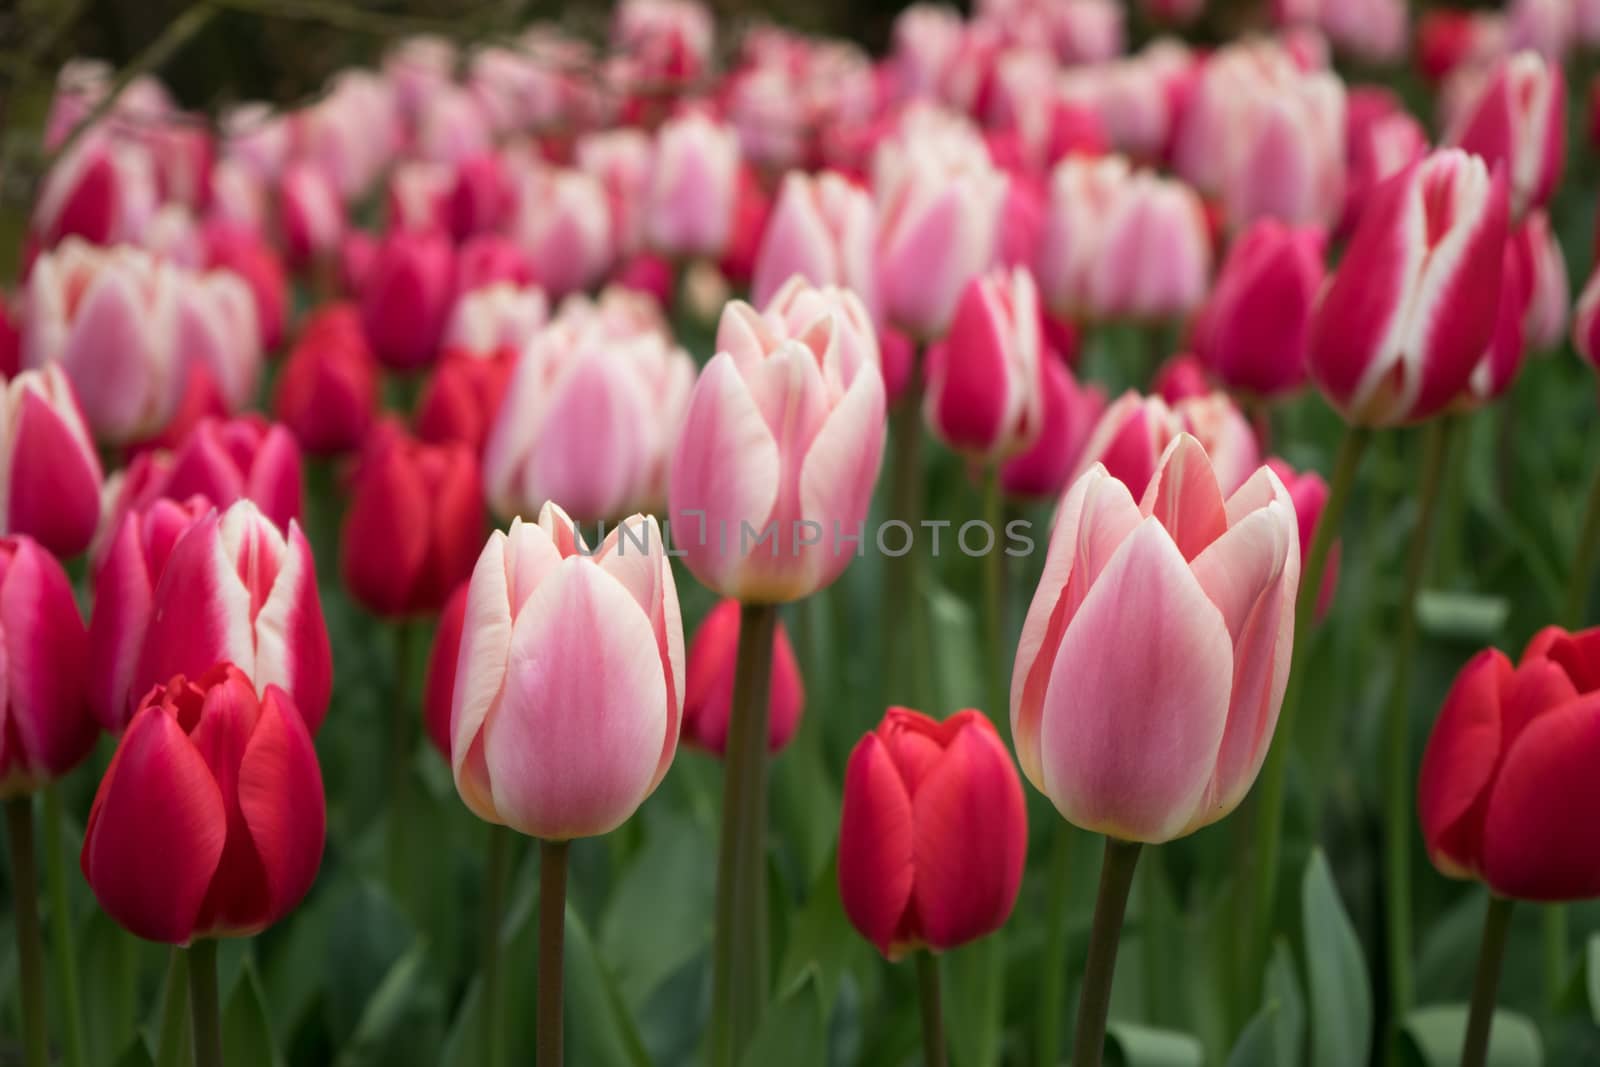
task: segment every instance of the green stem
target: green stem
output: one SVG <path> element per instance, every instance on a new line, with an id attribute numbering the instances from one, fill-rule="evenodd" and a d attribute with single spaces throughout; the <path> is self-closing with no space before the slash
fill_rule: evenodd
<path id="1" fill-rule="evenodd" d="M 1139 843 L 1107 837 L 1074 1038 L 1073 1067 L 1100 1067 L 1103 1051 L 1117 952 L 1129 893 L 1141 847 Z"/>
<path id="2" fill-rule="evenodd" d="M 540 840 L 540 877 L 537 1010 L 537 1067 L 560 1067 L 563 1061 L 563 953 L 567 868 L 569 841 Z"/>
<path id="3" fill-rule="evenodd" d="M 412 700 L 412 625 L 405 619 L 392 624 L 394 644 L 393 697 L 388 710 L 389 756 L 389 795 L 386 811 L 385 839 L 388 880 L 396 900 L 405 906 L 410 904 L 407 870 L 407 838 L 409 793 L 411 774 L 413 705 Z"/>
<path id="4" fill-rule="evenodd" d="M 195 942 L 188 948 L 191 1014 L 193 1022 L 193 1043 L 195 1067 L 222 1067 L 223 1054 L 217 981 L 217 942 L 213 939 L 205 938 Z"/>
<path id="5" fill-rule="evenodd" d="M 1288 762 L 1315 618 L 1315 608 L 1328 558 L 1353 487 L 1370 434 L 1361 427 L 1347 426 L 1336 457 L 1330 491 L 1309 549 L 1305 554 L 1295 612 L 1295 637 L 1290 673 L 1276 729 L 1263 770 L 1256 815 L 1254 858 L 1254 889 L 1242 917 L 1254 925 L 1244 959 L 1243 1002 L 1249 1002 L 1264 964 L 1272 928 L 1281 850 Z"/>
<path id="6" fill-rule="evenodd" d="M 723 820 L 718 866 L 716 925 L 713 949 L 713 990 L 711 1032 L 711 1064 L 726 1067 L 739 1063 L 764 1009 L 768 983 L 765 845 L 768 708 L 772 651 L 778 608 L 774 605 L 742 604 L 724 775 Z"/>
<path id="7" fill-rule="evenodd" d="M 501 929 L 504 918 L 504 905 L 512 842 L 511 831 L 501 826 L 489 825 L 483 899 L 482 989 L 485 1067 L 501 1067 L 504 1061 L 503 1002 L 501 987 Z"/>
<path id="8" fill-rule="evenodd" d="M 915 953 L 915 962 L 919 988 L 921 1025 L 924 1055 L 924 1067 L 945 1067 L 946 1060 L 941 1001 L 939 966 L 938 959 L 930 949 Z"/>
<path id="9" fill-rule="evenodd" d="M 926 707 L 927 672 L 926 661 L 927 636 L 920 598 L 921 553 L 914 548 L 900 557 L 889 557 L 884 560 L 885 606 L 889 624 L 885 629 L 885 658 L 887 665 L 882 704 L 908 703 Z M 924 503 L 920 394 L 910 388 L 890 412 L 890 433 L 889 506 L 885 519 L 906 522 L 914 534 L 919 530 Z"/>
<path id="10" fill-rule="evenodd" d="M 1566 625 L 1574 629 L 1582 625 L 1586 611 L 1597 552 L 1600 548 L 1600 468 L 1597 468 L 1587 499 L 1573 562 L 1564 614 Z"/>
<path id="11" fill-rule="evenodd" d="M 1040 990 L 1036 1013 L 1036 1067 L 1056 1067 L 1059 1062 L 1061 1019 L 1066 1009 L 1065 1004 L 1068 898 L 1071 864 L 1072 843 L 1078 832 L 1071 824 L 1060 819 L 1054 827 L 1044 900 L 1045 916 L 1045 939 L 1040 975 Z"/>
<path id="12" fill-rule="evenodd" d="M 1009 697 L 1010 667 L 1006 655 L 1006 610 L 1007 558 L 1004 551 L 1004 521 L 999 465 L 989 467 L 985 477 L 984 500 L 984 519 L 994 540 L 984 558 L 985 624 L 989 657 L 988 684 L 989 715 L 1005 739 L 1009 740 Z"/>
<path id="13" fill-rule="evenodd" d="M 1467 1028 L 1461 1056 L 1461 1067 L 1485 1067 L 1497 993 L 1512 909 L 1512 900 L 1491 895 L 1485 919 L 1471 1001 Z"/>
<path id="14" fill-rule="evenodd" d="M 1409 703 L 1413 662 L 1417 639 L 1416 602 L 1426 567 L 1455 419 L 1434 419 L 1425 432 L 1419 489 L 1419 507 L 1405 562 L 1397 633 L 1394 639 L 1394 663 L 1384 729 L 1384 802 L 1386 938 L 1388 988 L 1391 1019 L 1402 1019 L 1412 1004 L 1411 839 L 1414 831 L 1411 813 L 1411 793 L 1414 788 L 1409 747 Z"/>
<path id="15" fill-rule="evenodd" d="M 188 980 L 188 955 L 182 948 L 173 947 L 170 952 L 168 968 L 163 982 L 155 1063 L 160 1067 L 175 1067 L 189 1058 L 190 1036 L 185 990 Z"/>
<path id="16" fill-rule="evenodd" d="M 5 808 L 10 845 L 14 899 L 13 906 L 17 938 L 24 1053 L 27 1067 L 44 1067 L 49 1061 L 45 1011 L 43 953 L 38 907 L 31 794 L 6 799 Z"/>
<path id="17" fill-rule="evenodd" d="M 51 783 L 43 791 L 43 825 L 46 875 L 50 902 L 53 963 L 62 994 L 65 1067 L 83 1067 L 87 1062 L 83 1043 L 82 1014 L 74 941 L 74 935 L 62 841 L 65 831 L 63 809 L 57 785 Z"/>

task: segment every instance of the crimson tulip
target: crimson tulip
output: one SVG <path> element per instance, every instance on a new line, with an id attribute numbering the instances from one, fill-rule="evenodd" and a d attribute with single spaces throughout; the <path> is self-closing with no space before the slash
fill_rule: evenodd
<path id="1" fill-rule="evenodd" d="M 22 372 L 5 385 L 0 405 L 0 533 L 26 534 L 60 557 L 73 557 L 88 547 L 100 518 L 102 471 L 99 458 L 69 380 L 58 366 L 51 364 L 40 370 Z"/>
<path id="2" fill-rule="evenodd" d="M 705 616 L 688 645 L 682 735 L 683 743 L 723 756 L 726 748 L 733 693 L 736 655 L 740 630 L 740 606 L 737 600 L 723 599 Z M 775 628 L 769 693 L 767 751 L 777 753 L 787 745 L 797 729 L 806 699 L 799 665 L 781 620 Z"/>

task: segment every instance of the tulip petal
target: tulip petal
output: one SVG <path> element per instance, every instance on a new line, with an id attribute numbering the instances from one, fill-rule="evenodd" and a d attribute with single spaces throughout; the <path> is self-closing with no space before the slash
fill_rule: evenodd
<path id="1" fill-rule="evenodd" d="M 1130 840 L 1158 843 L 1177 835 L 1192 819 L 1214 770 L 1226 722 L 1233 671 L 1231 643 L 1220 612 L 1207 597 L 1159 521 L 1147 517 L 1122 543 L 1068 624 L 1055 657 L 1042 713 L 1041 758 L 1046 792 L 1064 816 L 1081 827 Z"/>
<path id="2" fill-rule="evenodd" d="M 264 872 L 268 923 L 278 920 L 295 906 L 309 890 L 320 865 L 325 834 L 326 808 L 322 778 L 311 738 L 303 719 L 284 690 L 268 686 L 261 701 L 260 718 L 244 752 L 238 773 L 239 806 Z"/>
<path id="3" fill-rule="evenodd" d="M 17 538 L 0 582 L 0 675 L 9 699 L 0 714 L 0 746 L 9 749 L 13 738 L 20 741 L 26 778 L 36 782 L 59 777 L 82 761 L 93 747 L 99 728 L 87 705 L 85 668 L 88 654 L 86 635 L 70 584 L 59 563 L 35 542 Z M 0 762 L 0 777 L 8 769 Z"/>
<path id="4" fill-rule="evenodd" d="M 95 576 L 93 610 L 88 633 L 88 680 L 92 710 L 106 730 L 119 733 L 134 709 L 131 702 L 139 698 L 130 692 L 152 606 L 153 588 L 140 538 L 139 516 L 132 512 L 123 519 Z"/>
<path id="5" fill-rule="evenodd" d="M 1223 496 L 1210 460 L 1197 439 L 1186 433 L 1180 433 L 1167 445 L 1141 501 L 1141 514 L 1156 517 L 1167 530 L 1185 560 L 1193 560 L 1229 528 Z"/>
<path id="6" fill-rule="evenodd" d="M 154 605 L 131 695 L 137 702 L 152 685 L 163 684 L 177 673 L 197 677 L 218 663 L 234 663 L 255 679 L 256 643 L 252 634 L 250 592 L 244 585 L 222 539 L 219 515 L 213 511 L 190 527 L 175 543 L 154 594 Z"/>
<path id="7" fill-rule="evenodd" d="M 799 483 L 800 517 L 824 525 L 820 544 L 799 549 L 809 555 L 808 570 L 821 576 L 817 589 L 837 578 L 854 555 L 850 548 L 841 549 L 838 534 L 853 535 L 865 521 L 879 473 L 885 436 L 885 400 L 881 376 L 868 367 L 856 376 L 813 440 L 801 466 Z"/>
<path id="8" fill-rule="evenodd" d="M 27 534 L 62 558 L 75 556 L 88 546 L 99 520 L 101 467 L 93 449 L 37 389 L 23 387 L 10 432 L 11 465 L 2 512 L 9 532 Z M 69 395 L 70 417 L 76 418 L 76 408 Z"/>
<path id="9" fill-rule="evenodd" d="M 854 926 L 885 955 L 889 955 L 895 934 L 911 901 L 914 876 L 913 815 L 911 801 L 884 745 L 876 735 L 868 733 L 856 747 L 846 768 L 838 854 L 839 890 L 844 909 Z"/>
<path id="10" fill-rule="evenodd" d="M 255 619 L 255 669 L 251 676 L 259 689 L 276 684 L 289 691 L 310 732 L 315 733 L 325 717 L 332 691 L 332 652 L 320 601 L 311 548 L 297 522 L 291 520 L 288 527 L 287 548 L 271 590 Z"/>
<path id="11" fill-rule="evenodd" d="M 1418 778 L 1417 807 L 1419 821 L 1433 863 L 1448 876 L 1465 877 L 1475 873 L 1482 850 L 1482 816 L 1491 782 L 1502 753 L 1500 692 L 1509 683 L 1513 668 L 1507 658 L 1496 649 L 1486 649 L 1473 658 L 1457 677 L 1446 698 L 1423 755 Z"/>

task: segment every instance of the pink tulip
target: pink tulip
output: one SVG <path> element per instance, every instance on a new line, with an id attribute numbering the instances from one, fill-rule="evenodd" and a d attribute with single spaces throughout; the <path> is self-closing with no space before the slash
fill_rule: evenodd
<path id="1" fill-rule="evenodd" d="M 380 362 L 394 370 L 415 370 L 433 361 L 456 290 L 454 252 L 448 239 L 437 233 L 392 232 L 384 239 L 363 282 L 360 305 L 367 338 Z"/>
<path id="2" fill-rule="evenodd" d="M 690 640 L 687 659 L 682 734 L 682 743 L 722 756 L 726 750 L 740 627 L 740 605 L 736 600 L 724 599 L 709 611 Z M 800 669 L 782 621 L 778 622 L 774 636 L 769 693 L 767 750 L 775 755 L 787 745 L 797 729 L 806 698 Z"/>
<path id="3" fill-rule="evenodd" d="M 1185 398 L 1170 405 L 1158 396 L 1143 397 L 1131 390 L 1107 407 L 1083 447 L 1075 469 L 1075 479 L 1098 464 L 1129 487 L 1130 493 L 1142 494 L 1156 473 L 1162 456 L 1176 437 L 1186 435 L 1196 438 L 1210 458 L 1210 465 L 1224 492 L 1230 494 L 1246 482 L 1261 463 L 1256 435 L 1243 415 L 1224 392 Z"/>
<path id="4" fill-rule="evenodd" d="M 831 311 L 805 324 L 760 315 L 747 305 L 737 302 L 726 307 L 718 331 L 717 352 L 696 383 L 671 466 L 670 497 L 675 549 L 695 576 L 716 592 L 748 602 L 780 602 L 802 598 L 836 580 L 852 556 L 847 539 L 861 534 L 879 468 L 885 432 L 884 384 L 878 368 L 847 340 L 849 328 Z"/>
<path id="5" fill-rule="evenodd" d="M 1295 230 L 1272 219 L 1263 219 L 1247 228 L 1231 246 L 1212 293 L 1195 327 L 1194 346 L 1197 354 L 1224 384 L 1265 396 L 1275 396 L 1294 389 L 1303 382 L 1311 312 L 1324 280 L 1322 232 L 1314 228 Z"/>
<path id="6" fill-rule="evenodd" d="M 1265 463 L 1284 485 L 1294 506 L 1297 519 L 1302 567 L 1309 552 L 1329 494 L 1328 485 L 1318 472 L 1310 470 L 1298 472 L 1281 458 L 1271 457 Z M 1337 584 L 1341 558 L 1341 542 L 1336 538 L 1330 546 L 1316 605 L 1316 614 L 1319 621 L 1325 617 L 1332 603 Z"/>
<path id="7" fill-rule="evenodd" d="M 1572 333 L 1572 342 L 1575 348 L 1595 369 L 1600 370 L 1600 271 L 1595 271 L 1584 286 L 1573 312 Z"/>
<path id="8" fill-rule="evenodd" d="M 469 809 L 481 818 L 545 840 L 606 834 L 626 820 L 661 782 L 678 744 L 684 687 L 684 647 L 677 595 L 661 532 L 652 517 L 632 516 L 591 553 L 563 511 L 547 504 L 537 524 L 513 520 L 508 532 L 493 532 L 472 575 L 464 621 L 451 714 L 452 763 L 457 789 Z"/>
<path id="9" fill-rule="evenodd" d="M 1373 63 L 1392 63 L 1405 57 L 1410 14 L 1406 0 L 1322 0 L 1320 25 L 1331 41 L 1340 51 Z"/>
<path id="10" fill-rule="evenodd" d="M 1425 156 L 1429 149 L 1428 137 L 1421 125 L 1389 91 L 1371 87 L 1359 87 L 1351 90 L 1348 99 L 1346 122 L 1346 148 L 1347 172 L 1345 204 L 1340 230 L 1353 230 L 1370 192 L 1386 180 Z"/>
<path id="11" fill-rule="evenodd" d="M 70 382 L 58 365 L 47 365 L 43 369 L 20 373 L 5 386 L 0 411 L 0 533 L 28 536 L 62 559 L 86 550 L 100 520 L 101 464 Z"/>
<path id="12" fill-rule="evenodd" d="M 890 60 L 901 97 L 933 97 L 939 94 L 961 45 L 963 25 L 960 15 L 953 8 L 929 3 L 915 3 L 902 10 L 895 19 L 892 27 Z"/>
<path id="13" fill-rule="evenodd" d="M 669 85 L 697 79 L 710 63 L 714 40 L 714 26 L 710 10 L 694 0 L 625 0 L 616 8 L 611 27 L 611 41 L 616 48 L 638 63 L 641 75 L 648 80 Z"/>
<path id="14" fill-rule="evenodd" d="M 518 191 L 519 208 L 511 229 L 516 239 L 529 255 L 538 283 L 554 298 L 594 286 L 611 266 L 613 251 L 610 211 L 602 183 L 581 171 L 543 167 L 525 176 Z"/>
<path id="15" fill-rule="evenodd" d="M 1566 335 L 1571 296 L 1564 255 L 1545 211 L 1532 211 L 1508 239 L 1519 247 L 1519 253 L 1527 264 L 1531 282 L 1531 296 L 1525 322 L 1526 341 L 1532 351 L 1546 351 L 1557 347 Z"/>
<path id="16" fill-rule="evenodd" d="M 283 340 L 288 312 L 289 292 L 283 266 L 276 253 L 254 230 L 232 223 L 212 221 L 202 231 L 206 269 L 228 271 L 238 276 L 246 283 L 253 298 L 260 347 L 268 351 L 276 350 Z"/>
<path id="17" fill-rule="evenodd" d="M 639 129 L 621 128 L 589 133 L 579 139 L 574 150 L 578 168 L 598 180 L 604 188 L 608 202 L 615 256 L 622 257 L 634 255 L 645 243 L 645 216 L 647 192 L 652 179 L 652 144 L 648 135 Z"/>
<path id="18" fill-rule="evenodd" d="M 721 257 L 732 237 L 739 166 L 738 140 L 733 129 L 697 112 L 664 123 L 657 133 L 651 179 L 646 198 L 646 227 L 650 242 L 660 252 L 679 257 Z"/>
<path id="19" fill-rule="evenodd" d="M 756 305 L 764 305 L 790 277 L 798 276 L 815 286 L 837 286 L 854 290 L 869 309 L 874 306 L 875 290 L 873 248 L 875 219 L 870 195 L 836 172 L 825 172 L 815 177 L 793 170 L 786 175 L 756 258 L 751 294 Z"/>
<path id="20" fill-rule="evenodd" d="M 159 204 L 153 161 L 144 146 L 128 143 L 113 136 L 102 123 L 94 126 L 60 157 L 44 178 L 29 227 L 47 249 L 72 235 L 99 246 L 133 241 L 142 233 Z"/>
<path id="21" fill-rule="evenodd" d="M 1205 296 L 1211 265 L 1210 232 L 1200 200 L 1188 186 L 1144 172 L 1135 175 L 1102 223 L 1092 269 L 1088 278 L 1087 305 L 1094 315 L 1105 318 L 1164 319 L 1180 316 L 1195 308 Z"/>
<path id="22" fill-rule="evenodd" d="M 386 184 L 384 218 L 389 231 L 437 231 L 447 234 L 453 234 L 451 202 L 456 178 L 455 170 L 448 164 L 423 160 L 406 160 L 389 173 Z"/>
<path id="23" fill-rule="evenodd" d="M 1374 190 L 1348 248 L 1313 317 L 1309 355 L 1310 372 L 1329 399 L 1352 423 L 1387 425 L 1417 421 L 1434 414 L 1456 398 L 1491 340 L 1497 315 L 1507 226 L 1507 197 L 1504 175 L 1491 176 L 1483 161 L 1454 149 L 1434 153 Z"/>
<path id="24" fill-rule="evenodd" d="M 871 315 L 859 295 L 849 288 L 829 285 L 818 286 L 793 276 L 768 299 L 759 317 L 766 322 L 758 322 L 753 307 L 741 303 L 736 314 L 756 333 L 763 334 L 769 325 L 781 336 L 802 337 L 831 316 L 834 329 L 833 343 L 837 346 L 841 363 L 847 375 L 853 375 L 857 368 L 881 363 L 881 351 Z"/>
<path id="25" fill-rule="evenodd" d="M 1123 839 L 1156 843 L 1186 835 L 1227 815 L 1249 791 L 1269 747 L 1288 675 L 1300 565 L 1295 507 L 1278 477 L 1263 469 L 1227 498 L 1199 441 L 1181 434 L 1168 447 L 1140 503 L 1122 482 L 1095 466 L 1078 479 L 1059 509 L 1042 578 L 1024 624 L 1012 680 L 1011 717 L 1014 742 L 1024 774 L 1075 825 Z"/>
<path id="26" fill-rule="evenodd" d="M 1064 361 L 1047 352 L 1042 360 L 1041 429 L 1037 440 L 1031 448 L 1006 462 L 1001 469 L 1001 485 L 1008 495 L 1053 500 L 1065 489 L 1070 475 L 1076 470 L 1082 449 L 1105 407 L 1105 394 L 1098 386 L 1078 384 Z"/>
<path id="27" fill-rule="evenodd" d="M 874 157 L 874 195 L 878 211 L 878 261 L 881 308 L 888 321 L 923 342 L 938 338 L 948 327 L 965 284 L 991 264 L 996 251 L 1006 186 L 1004 175 L 992 166 L 983 142 L 969 126 L 948 116 L 913 110 L 902 118 L 896 136 L 880 142 Z"/>
<path id="28" fill-rule="evenodd" d="M 464 290 L 456 300 L 443 334 L 442 347 L 486 355 L 505 348 L 521 350 L 549 318 L 549 302 L 544 291 L 536 286 L 519 287 L 509 282 L 497 282 L 471 290 Z"/>
<path id="29" fill-rule="evenodd" d="M 98 731 L 85 699 L 87 649 L 84 629 L 70 583 L 59 562 L 50 553 L 25 535 L 0 538 L 0 646 L 6 666 L 0 686 L 0 800 L 27 795 L 68 773 L 90 753 Z"/>
<path id="30" fill-rule="evenodd" d="M 1100 265 L 1100 250 L 1106 221 L 1117 208 L 1133 177 L 1129 162 L 1121 156 L 1090 157 L 1068 156 L 1051 171 L 1047 212 L 1036 267 L 1040 289 L 1046 303 L 1055 316 L 1068 320 L 1088 313 L 1090 281 Z"/>
<path id="31" fill-rule="evenodd" d="M 467 240 L 460 245 L 457 255 L 457 288 L 460 293 L 470 292 L 500 283 L 506 283 L 516 288 L 524 288 L 536 283 L 536 269 L 523 249 L 509 238 L 496 234 L 480 234 Z"/>
<path id="32" fill-rule="evenodd" d="M 1559 183 L 1565 156 L 1565 83 L 1560 64 L 1530 52 L 1519 52 L 1498 64 L 1469 110 L 1462 117 L 1449 140 L 1467 151 L 1482 156 L 1489 165 L 1503 164 L 1508 178 L 1512 216 L 1520 220 L 1529 210 L 1544 206 Z"/>
<path id="33" fill-rule="evenodd" d="M 262 367 L 261 332 L 258 325 L 256 298 L 244 278 L 229 269 L 178 275 L 174 342 L 179 366 L 186 371 L 203 368 L 227 411 L 240 411 L 254 402 Z"/>
<path id="34" fill-rule="evenodd" d="M 975 278 L 963 292 L 948 337 L 930 350 L 926 367 L 927 387 L 922 408 L 930 430 L 950 447 L 970 457 L 992 462 L 1020 453 L 1032 445 L 1042 429 L 1041 346 L 1037 289 L 1026 268 L 1002 270 Z"/>
<path id="35" fill-rule="evenodd" d="M 451 708 L 471 578 L 461 582 L 450 595 L 439 617 L 427 663 L 423 699 L 424 724 L 427 737 L 447 763 L 451 758 Z"/>
<path id="36" fill-rule="evenodd" d="M 279 228 L 288 263 L 298 269 L 331 258 L 339 249 L 346 230 L 345 210 L 337 189 L 324 172 L 311 164 L 299 163 L 288 166 L 279 182 Z"/>
<path id="37" fill-rule="evenodd" d="M 1204 363 L 1192 353 L 1180 352 L 1170 357 L 1159 366 L 1151 379 L 1150 393 L 1164 400 L 1170 406 L 1175 406 L 1181 401 L 1194 397 L 1207 397 L 1215 391 L 1216 386 Z"/>
<path id="38" fill-rule="evenodd" d="M 1513 236 L 1504 245 L 1502 275 L 1495 328 L 1487 348 L 1475 365 L 1460 404 L 1469 407 L 1488 402 L 1500 396 L 1511 386 L 1527 355 L 1526 324 L 1533 297 L 1533 264 L 1526 245 Z"/>
<path id="39" fill-rule="evenodd" d="M 1508 43 L 1511 49 L 1530 49 L 1553 61 L 1563 60 L 1572 44 L 1575 27 L 1575 5 L 1572 0 L 1511 0 L 1507 5 L 1508 28 Z"/>
<path id="40" fill-rule="evenodd" d="M 331 304 L 312 314 L 284 362 L 276 381 L 272 409 L 275 418 L 286 426 L 304 452 L 320 456 L 333 455 L 353 450 L 363 441 L 379 407 L 378 367 L 365 340 L 358 309 L 350 303 Z"/>
<path id="41" fill-rule="evenodd" d="M 515 204 L 515 191 L 505 166 L 498 156 L 487 152 L 462 161 L 456 169 L 454 181 L 448 200 L 448 214 L 451 232 L 459 240 L 464 240 L 476 234 L 493 231 L 504 225 L 511 217 Z"/>

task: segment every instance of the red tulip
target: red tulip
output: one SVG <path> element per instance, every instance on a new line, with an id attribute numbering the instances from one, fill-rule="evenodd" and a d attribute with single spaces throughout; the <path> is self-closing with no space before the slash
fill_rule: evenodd
<path id="1" fill-rule="evenodd" d="M 1426 746 L 1418 779 L 1418 815 L 1432 861 L 1446 876 L 1482 879 L 1497 895 L 1545 902 L 1600 897 L 1600 757 L 1600 627 L 1572 634 L 1550 626 L 1535 636 L 1516 666 L 1497 649 L 1487 649 L 1472 659 L 1456 678 Z"/>
<path id="2" fill-rule="evenodd" d="M 371 435 L 356 472 L 342 535 L 342 576 L 353 597 L 374 613 L 391 617 L 437 612 L 456 585 L 470 576 L 482 545 L 485 520 L 482 485 L 473 452 L 461 444 L 430 444 L 413 439 L 397 426 L 389 423 Z"/>
<path id="3" fill-rule="evenodd" d="M 1304 381 L 1311 312 L 1324 280 L 1322 231 L 1313 227 L 1294 229 L 1268 217 L 1250 225 L 1233 243 L 1195 330 L 1194 346 L 1196 353 L 1225 384 L 1264 396 L 1278 395 L 1294 389 Z"/>
<path id="4" fill-rule="evenodd" d="M 925 368 L 927 381 L 923 415 L 933 433 L 955 450 L 977 459 L 998 460 L 1017 454 L 1033 444 L 1041 429 L 1040 351 L 1042 346 L 1038 293 L 1028 269 L 1001 270 L 969 280 L 959 300 L 947 338 L 932 348 Z"/>
<path id="5" fill-rule="evenodd" d="M 85 632 L 68 579 L 59 562 L 47 551 L 27 536 L 0 538 L 0 653 L 5 663 L 0 672 L 0 800 L 30 793 L 67 773 L 90 753 L 98 731 L 84 692 L 87 653 Z"/>
<path id="6" fill-rule="evenodd" d="M 335 302 L 313 314 L 284 363 L 274 392 L 273 411 L 306 452 L 323 457 L 354 450 L 365 439 L 379 405 L 378 366 L 367 344 L 355 305 Z"/>
<path id="7" fill-rule="evenodd" d="M 1105 407 L 1106 398 L 1099 386 L 1079 384 L 1064 361 L 1048 353 L 1042 361 L 1042 421 L 1039 437 L 1031 448 L 1006 462 L 1001 469 L 1001 484 L 1006 493 L 1017 496 L 1049 499 L 1058 496 L 1065 488 L 1071 474 L 1076 468 L 1083 447 Z"/>
<path id="8" fill-rule="evenodd" d="M 691 640 L 688 651 L 681 741 L 721 756 L 726 748 L 740 628 L 740 606 L 737 600 L 723 599 L 707 614 Z M 801 671 L 781 621 L 774 634 L 769 696 L 768 751 L 775 754 L 787 745 L 799 725 L 805 698 Z"/>
<path id="9" fill-rule="evenodd" d="M 451 759 L 451 717 L 457 665 L 462 638 L 470 580 L 460 583 L 451 595 L 439 617 L 427 664 L 423 698 L 424 724 L 428 738 L 448 764 Z"/>
<path id="10" fill-rule="evenodd" d="M 269 685 L 259 699 L 248 677 L 231 664 L 217 664 L 191 682 L 181 674 L 150 691 L 124 735 L 98 789 L 87 823 L 81 859 L 82 872 L 103 909 L 124 928 L 145 939 L 182 945 L 197 937 L 253 935 L 285 916 L 307 893 L 320 866 L 325 834 L 325 800 L 320 770 L 307 728 L 286 691 Z"/>
<path id="11" fill-rule="evenodd" d="M 102 472 L 99 458 L 69 380 L 57 364 L 48 364 L 43 369 L 25 372 L 13 378 L 0 395 L 0 532 L 29 535 L 58 556 L 71 557 L 87 549 L 100 518 Z"/>
<path id="12" fill-rule="evenodd" d="M 400 232 L 390 233 L 379 246 L 362 282 L 361 307 L 365 332 L 376 356 L 386 366 L 400 371 L 415 370 L 433 360 L 455 296 L 455 255 L 448 238 L 436 233 Z"/>
<path id="13" fill-rule="evenodd" d="M 1021 785 L 1011 758 L 991 722 L 981 712 L 964 709 L 941 723 L 910 709 L 891 706 L 881 724 L 858 743 L 849 760 L 844 785 L 838 861 L 840 891 L 845 911 L 860 933 L 891 960 L 919 947 L 947 950 L 995 931 L 1008 919 L 1018 892 L 1026 853 L 1026 815 Z"/>

